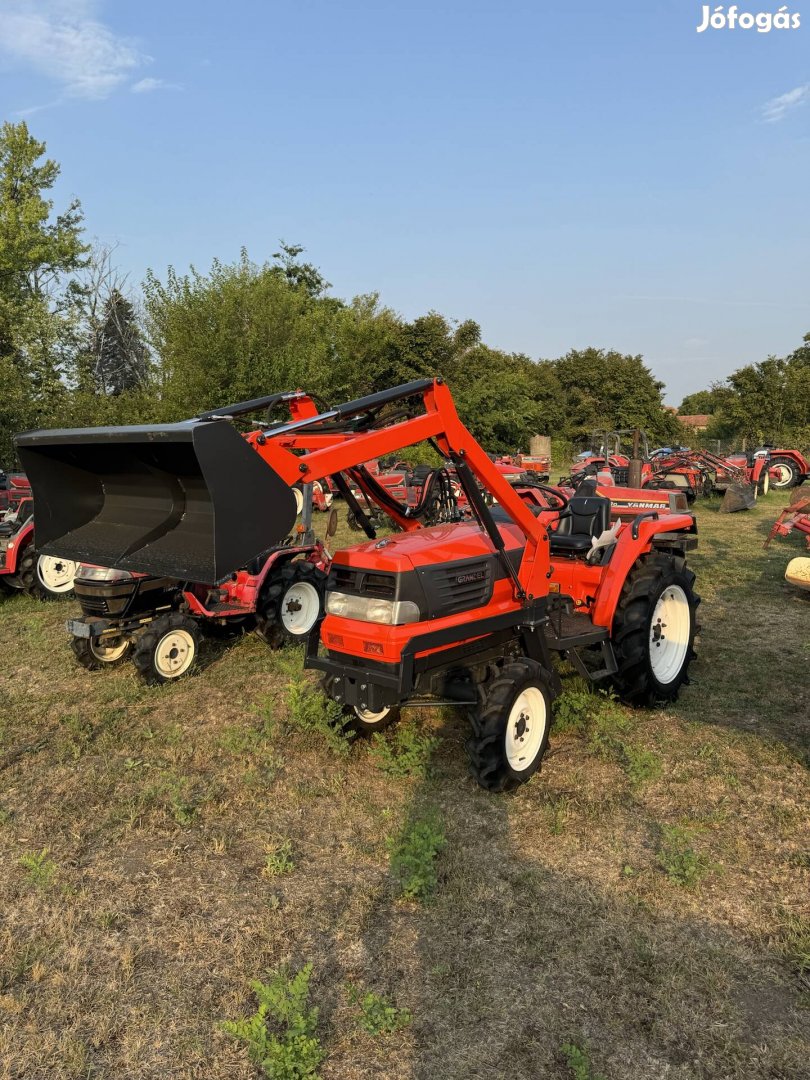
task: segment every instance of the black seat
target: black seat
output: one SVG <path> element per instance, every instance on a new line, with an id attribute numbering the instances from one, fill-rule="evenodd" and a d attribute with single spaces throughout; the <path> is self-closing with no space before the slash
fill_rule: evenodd
<path id="1" fill-rule="evenodd" d="M 572 496 L 566 509 L 561 512 L 558 526 L 550 535 L 550 550 L 552 554 L 583 554 L 588 552 L 592 545 L 593 539 L 610 527 L 611 500 L 600 495 Z"/>

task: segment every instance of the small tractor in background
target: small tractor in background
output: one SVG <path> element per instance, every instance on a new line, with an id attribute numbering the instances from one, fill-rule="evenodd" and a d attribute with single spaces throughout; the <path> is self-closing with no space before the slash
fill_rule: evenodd
<path id="1" fill-rule="evenodd" d="M 637 428 L 611 432 L 598 432 L 592 436 L 594 450 L 580 454 L 572 470 L 572 481 L 594 465 L 601 474 L 609 474 L 616 485 L 637 488 L 682 491 L 690 504 L 698 497 L 719 493 L 725 495 L 720 512 L 733 512 L 754 507 L 757 495 L 767 493 L 769 482 L 767 450 L 753 454 L 740 454 L 722 458 L 707 451 L 684 448 L 663 448 L 650 453 L 646 434 Z"/>
<path id="2" fill-rule="evenodd" d="M 67 620 L 72 649 L 78 662 L 88 670 L 99 670 L 130 659 L 145 682 L 154 685 L 169 682 L 191 672 L 197 662 L 202 637 L 229 638 L 253 629 L 272 649 L 302 641 L 323 615 L 323 602 L 331 555 L 312 529 L 312 509 L 327 510 L 333 499 L 325 484 L 299 482 L 290 487 L 299 521 L 295 531 L 214 586 L 88 563 L 79 563 L 75 574 L 75 594 L 82 607 L 82 617 Z M 270 412 L 280 401 L 290 406 L 291 415 L 298 418 L 309 397 L 299 392 L 245 402 L 216 410 L 214 415 L 234 420 L 259 410 Z M 337 520 L 333 510 L 326 531 L 327 540 L 335 533 Z"/>
<path id="3" fill-rule="evenodd" d="M 72 595 L 76 562 L 51 555 L 37 554 L 34 542 L 34 507 L 31 489 L 25 476 L 17 475 L 9 478 L 10 482 L 6 490 L 7 506 L 0 515 L 0 587 L 8 591 L 24 592 L 39 599 L 57 599 Z"/>
<path id="4" fill-rule="evenodd" d="M 208 583 L 213 590 L 288 534 L 295 517 L 294 483 L 330 477 L 368 534 L 366 543 L 335 553 L 329 572 L 324 618 L 309 634 L 304 666 L 322 673 L 324 691 L 342 710 L 345 724 L 360 733 L 386 729 L 404 705 L 449 704 L 467 711 L 471 732 L 466 745 L 471 771 L 480 785 L 494 792 L 516 787 L 535 774 L 548 747 L 552 700 L 562 687 L 552 657 L 566 657 L 583 677 L 614 689 L 624 701 L 640 706 L 676 699 L 694 656 L 697 598 L 685 555 L 698 543 L 693 515 L 643 512 L 629 522 L 611 522 L 611 505 L 590 480 L 570 497 L 538 483 L 521 492 L 508 482 L 461 422 L 446 384 L 439 378 L 417 381 L 240 437 L 223 411 L 181 424 L 25 433 L 16 440 L 21 459 L 46 515 L 36 521 L 45 552 L 55 550 L 117 569 Z M 412 508 L 391 495 L 360 463 L 423 442 L 453 465 L 473 517 L 428 528 L 421 520 L 424 503 Z M 358 487 L 402 532 L 380 539 L 350 487 Z"/>

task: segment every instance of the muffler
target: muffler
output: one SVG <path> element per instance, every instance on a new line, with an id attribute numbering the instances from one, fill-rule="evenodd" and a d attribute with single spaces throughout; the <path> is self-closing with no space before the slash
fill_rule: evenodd
<path id="1" fill-rule="evenodd" d="M 192 420 L 174 424 L 39 431 L 18 435 L 15 440 L 21 462 L 34 491 L 36 550 L 71 560 L 213 585 L 283 540 L 291 532 L 297 514 L 291 489 L 226 420 Z"/>

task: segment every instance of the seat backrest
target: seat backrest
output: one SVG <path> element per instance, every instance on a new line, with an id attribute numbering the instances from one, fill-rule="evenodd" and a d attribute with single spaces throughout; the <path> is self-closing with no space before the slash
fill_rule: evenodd
<path id="1" fill-rule="evenodd" d="M 611 500 L 602 496 L 573 496 L 569 501 L 568 507 L 561 514 L 557 531 L 562 535 L 587 535 L 593 537 L 601 535 L 610 525 Z"/>

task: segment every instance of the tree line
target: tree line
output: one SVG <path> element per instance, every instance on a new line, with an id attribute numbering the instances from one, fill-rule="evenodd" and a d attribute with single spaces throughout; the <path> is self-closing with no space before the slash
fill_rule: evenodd
<path id="1" fill-rule="evenodd" d="M 810 332 L 800 346 L 785 358 L 770 356 L 764 361 L 744 366 L 732 373 L 726 380 L 713 383 L 710 388 L 687 396 L 681 404 L 679 411 L 682 415 L 703 414 L 709 415 L 709 423 L 704 436 L 708 441 L 745 442 L 749 447 L 763 442 L 800 449 L 810 447 Z"/>
<path id="2" fill-rule="evenodd" d="M 253 262 L 245 249 L 233 263 L 215 261 L 207 271 L 150 273 L 137 290 L 115 268 L 115 250 L 88 243 L 79 200 L 57 212 L 49 195 L 60 169 L 22 122 L 0 128 L 0 386 L 0 463 L 13 464 L 12 434 L 29 428 L 172 421 L 232 402 L 299 387 L 335 403 L 418 378 L 441 374 L 451 386 L 462 418 L 488 450 L 527 450 L 531 435 L 542 432 L 570 444 L 601 428 L 642 426 L 657 443 L 679 441 L 684 435 L 676 419 L 663 407 L 662 386 L 640 357 L 600 348 L 573 350 L 556 360 L 539 360 L 487 346 L 475 321 L 453 321 L 432 310 L 410 321 L 383 304 L 375 293 L 344 300 L 330 295 L 330 284 L 297 245 L 284 244 L 265 262 Z"/>

